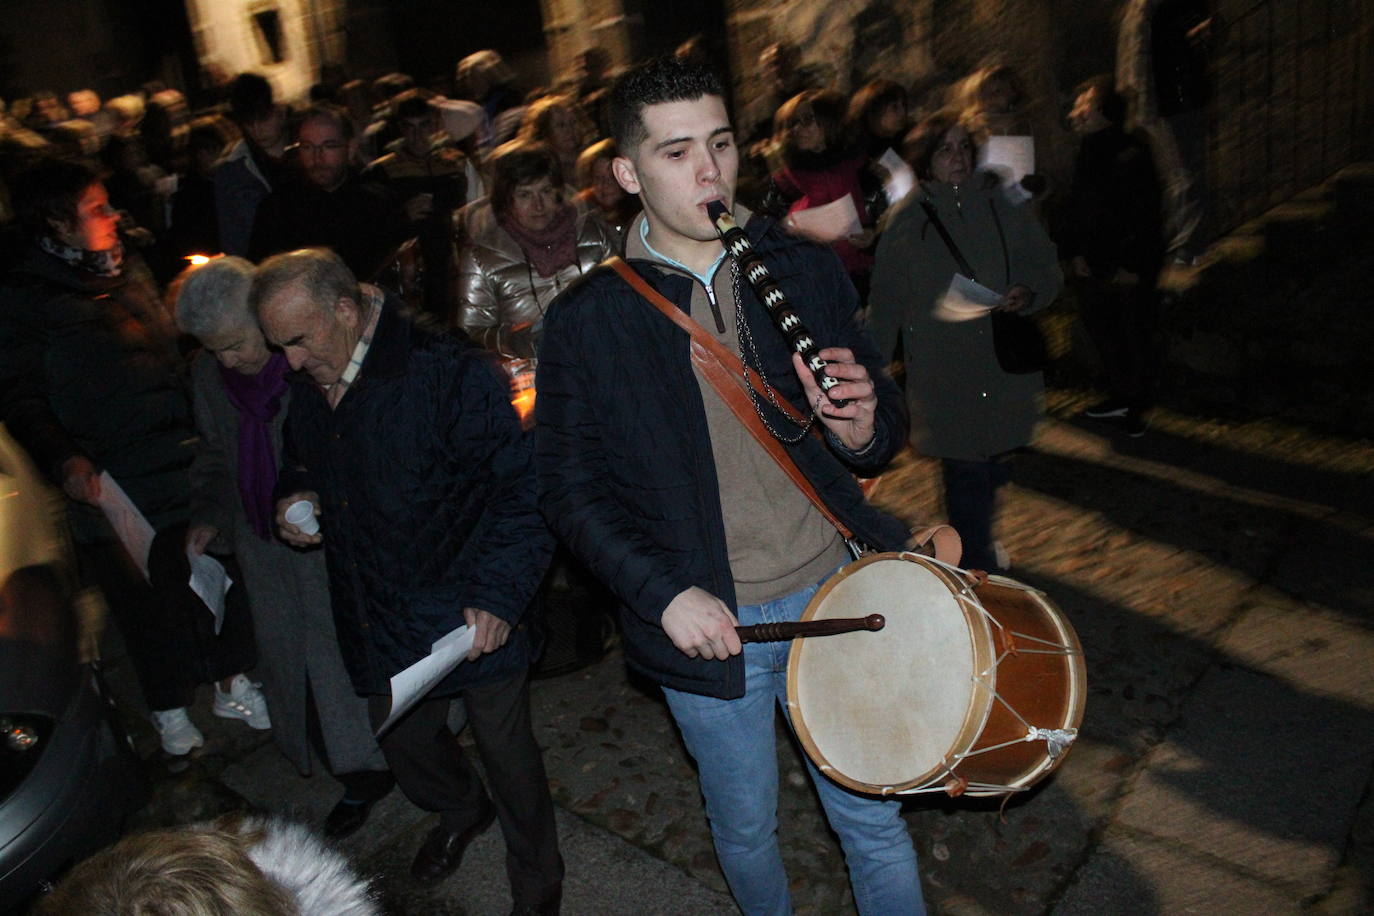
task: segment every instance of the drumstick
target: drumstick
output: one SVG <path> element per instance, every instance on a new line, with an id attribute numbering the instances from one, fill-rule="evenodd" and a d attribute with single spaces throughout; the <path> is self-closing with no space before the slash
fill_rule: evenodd
<path id="1" fill-rule="evenodd" d="M 884 628 L 885 618 L 878 613 L 861 618 L 842 618 L 800 622 L 775 623 L 735 627 L 741 643 L 787 640 L 802 637 L 829 635 L 865 630 L 876 631 Z"/>

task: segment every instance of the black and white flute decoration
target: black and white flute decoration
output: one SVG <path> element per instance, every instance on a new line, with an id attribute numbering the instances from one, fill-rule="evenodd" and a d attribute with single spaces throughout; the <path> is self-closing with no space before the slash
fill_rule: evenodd
<path id="1" fill-rule="evenodd" d="M 785 295 L 774 280 L 746 234 L 736 223 L 722 202 L 712 201 L 706 204 L 707 213 L 718 232 L 728 253 L 737 260 L 739 268 L 764 306 L 775 326 L 812 372 L 817 384 L 836 407 L 843 407 L 850 403 L 848 399 L 835 399 L 829 391 L 841 382 L 824 372 L 828 363 L 820 356 L 814 339 L 790 306 Z"/>

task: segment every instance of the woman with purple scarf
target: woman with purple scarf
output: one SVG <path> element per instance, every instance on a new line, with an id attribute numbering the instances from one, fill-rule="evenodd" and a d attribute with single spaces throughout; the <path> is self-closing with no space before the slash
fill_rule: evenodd
<path id="1" fill-rule="evenodd" d="M 285 356 L 269 348 L 246 302 L 255 267 L 242 258 L 221 257 L 186 272 L 176 298 L 177 322 L 182 331 L 197 338 L 204 347 L 192 364 L 193 401 L 201 442 L 191 469 L 191 519 L 186 546 L 194 552 L 233 552 L 241 570 L 251 606 L 258 641 L 259 669 L 271 711 L 274 741 L 304 776 L 311 771 L 308 715 L 316 714 L 328 768 L 345 787 L 344 797 L 325 820 L 324 832 L 335 839 L 361 827 L 374 803 L 390 791 L 393 781 L 370 731 L 365 702 L 354 694 L 338 650 L 322 550 L 298 551 L 276 540 L 272 532 L 273 502 L 283 426 L 289 397 Z"/>

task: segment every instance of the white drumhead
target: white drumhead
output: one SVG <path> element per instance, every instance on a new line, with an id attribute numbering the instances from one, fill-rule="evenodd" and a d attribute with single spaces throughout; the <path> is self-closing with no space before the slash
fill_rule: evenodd
<path id="1" fill-rule="evenodd" d="M 979 655 L 968 617 L 982 625 L 981 616 L 966 614 L 944 578 L 918 561 L 889 555 L 848 566 L 814 599 L 804 619 L 860 617 L 879 612 L 887 619 L 883 631 L 804 638 L 793 643 L 788 694 L 799 733 L 841 782 L 864 784 L 878 791 L 887 786 L 902 787 L 934 777 L 966 727 L 975 698 L 972 677 Z"/>

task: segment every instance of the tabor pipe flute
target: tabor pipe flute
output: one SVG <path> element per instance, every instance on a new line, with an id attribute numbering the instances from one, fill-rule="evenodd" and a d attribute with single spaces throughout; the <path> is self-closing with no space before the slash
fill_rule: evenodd
<path id="1" fill-rule="evenodd" d="M 841 383 L 824 371 L 828 363 L 820 357 L 815 340 L 792 309 L 785 295 L 774 280 L 746 234 L 735 222 L 722 201 L 711 201 L 706 204 L 707 213 L 718 232 L 728 253 L 737 259 L 739 268 L 765 307 L 774 325 L 812 372 L 817 384 L 836 407 L 844 407 L 851 402 L 847 399 L 836 399 L 830 393 L 832 388 Z"/>

